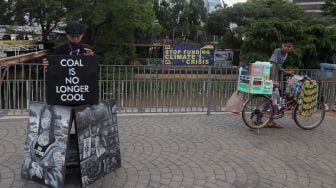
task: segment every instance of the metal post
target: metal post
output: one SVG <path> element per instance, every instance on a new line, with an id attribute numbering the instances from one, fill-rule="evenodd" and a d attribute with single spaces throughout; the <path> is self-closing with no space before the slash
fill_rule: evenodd
<path id="1" fill-rule="evenodd" d="M 208 68 L 208 86 L 207 91 L 208 89 L 207 94 L 208 92 L 207 99 L 207 115 L 210 115 L 211 105 L 210 103 L 211 99 L 210 101 L 211 95 L 211 65 L 209 65 Z"/>
<path id="2" fill-rule="evenodd" d="M 328 100 L 328 102 L 329 110 L 333 110 L 333 108 L 335 101 L 335 97 L 336 81 L 336 69 L 334 69 L 332 70 L 333 74 L 333 78 L 331 82 L 331 86 L 330 90 L 331 88 L 330 94 Z"/>

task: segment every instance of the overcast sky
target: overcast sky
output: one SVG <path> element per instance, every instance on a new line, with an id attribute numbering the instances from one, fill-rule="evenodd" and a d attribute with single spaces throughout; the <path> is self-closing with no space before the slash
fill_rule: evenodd
<path id="1" fill-rule="evenodd" d="M 246 2 L 246 0 L 224 0 L 224 2 L 230 6 L 231 6 L 236 3 L 241 2 Z"/>

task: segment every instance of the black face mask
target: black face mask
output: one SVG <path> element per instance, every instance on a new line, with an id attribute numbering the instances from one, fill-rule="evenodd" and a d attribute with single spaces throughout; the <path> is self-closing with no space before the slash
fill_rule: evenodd
<path id="1" fill-rule="evenodd" d="M 70 51 L 69 55 L 79 55 L 81 51 L 80 46 L 80 44 L 74 44 L 70 42 L 68 43 Z"/>

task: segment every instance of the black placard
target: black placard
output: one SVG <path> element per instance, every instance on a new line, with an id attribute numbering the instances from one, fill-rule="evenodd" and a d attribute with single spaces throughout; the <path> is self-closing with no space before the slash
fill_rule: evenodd
<path id="1" fill-rule="evenodd" d="M 96 56 L 79 56 L 57 55 L 47 56 L 49 64 L 47 68 L 47 72 L 46 76 L 47 82 L 46 87 L 47 85 L 47 103 L 50 105 L 55 105 L 76 106 L 90 104 L 97 104 L 99 99 L 98 76 L 98 65 Z"/>

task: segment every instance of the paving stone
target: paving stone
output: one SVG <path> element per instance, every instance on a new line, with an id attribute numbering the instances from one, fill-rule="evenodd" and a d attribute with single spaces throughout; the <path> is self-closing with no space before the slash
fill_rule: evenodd
<path id="1" fill-rule="evenodd" d="M 173 115 L 135 115 L 118 117 L 122 162 L 122 167 L 94 183 L 88 187 L 112 187 L 121 188 L 132 187 L 141 188 L 154 187 L 184 188 L 225 187 L 291 187 L 324 187 L 328 188 L 336 187 L 336 131 L 334 124 L 336 117 L 327 116 L 322 125 L 314 130 L 305 131 L 297 127 L 289 116 L 277 121 L 285 128 L 281 129 L 262 129 L 257 133 L 248 129 L 243 123 L 240 115 L 229 114 L 207 115 L 182 114 Z M 21 178 L 20 174 L 24 142 L 27 125 L 27 118 L 20 120 L 15 119 L 7 120 L 0 120 L 0 187 L 46 187 L 44 186 Z M 66 188 L 78 187 L 80 181 L 67 181 Z"/>

